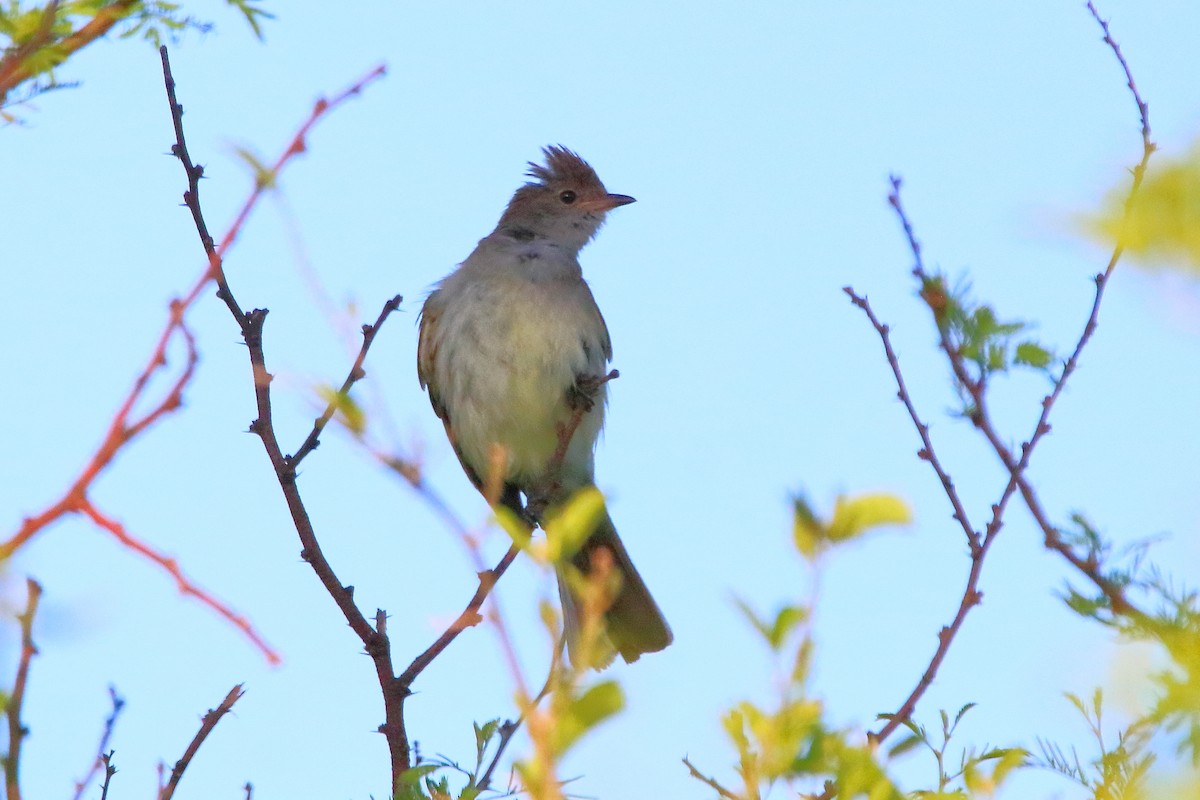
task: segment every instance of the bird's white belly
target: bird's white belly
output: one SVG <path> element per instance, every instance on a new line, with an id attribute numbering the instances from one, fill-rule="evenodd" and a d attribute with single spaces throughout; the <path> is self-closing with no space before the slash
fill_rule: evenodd
<path id="1" fill-rule="evenodd" d="M 440 373 L 449 377 L 445 399 L 460 451 L 485 482 L 491 477 L 495 447 L 503 450 L 506 473 L 503 480 L 525 486 L 541 478 L 559 445 L 559 437 L 574 412 L 567 395 L 579 375 L 604 375 L 605 363 L 601 340 L 589 341 L 592 332 L 580 330 L 579 320 L 591 318 L 550 286 L 524 282 L 482 282 L 472 287 L 471 316 L 457 315 L 458 308 L 445 308 L 441 322 L 445 331 L 438 357 L 446 360 Z M 565 471 L 590 480 L 592 449 L 603 421 L 604 398 L 603 387 L 594 407 L 582 420 L 564 464 Z"/>

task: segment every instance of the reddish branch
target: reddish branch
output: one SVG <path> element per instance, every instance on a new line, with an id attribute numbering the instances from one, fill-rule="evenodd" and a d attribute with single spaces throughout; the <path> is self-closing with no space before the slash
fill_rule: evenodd
<path id="1" fill-rule="evenodd" d="M 19 781 L 20 754 L 23 741 L 28 732 L 21 720 L 21 712 L 27 686 L 31 661 L 38 651 L 32 639 L 32 624 L 38 608 L 42 590 L 40 584 L 28 577 L 27 582 L 28 601 L 25 611 L 17 617 L 21 631 L 21 650 L 14 684 L 5 706 L 5 714 L 7 721 L 9 748 L 3 759 L 7 800 L 21 800 Z"/>
<path id="2" fill-rule="evenodd" d="M 69 514 L 82 513 L 126 546 L 165 569 L 176 581 L 182 591 L 199 599 L 241 630 L 272 664 L 279 663 L 280 657 L 253 629 L 249 623 L 229 606 L 185 576 L 174 560 L 160 553 L 99 512 L 89 497 L 89 491 L 97 477 L 108 469 L 119 452 L 167 415 L 181 408 L 183 393 L 193 377 L 197 362 L 195 338 L 186 324 L 186 315 L 212 277 L 207 269 L 195 282 L 185 297 L 173 300 L 169 306 L 167 321 L 145 364 L 111 420 L 102 440 L 79 474 L 59 499 L 36 515 L 25 518 L 15 534 L 0 544 L 0 561 L 6 560 L 37 534 Z M 135 407 L 143 402 L 152 379 L 168 366 L 167 349 L 177 339 L 182 341 L 186 352 L 183 367 L 163 396 L 141 415 L 134 414 Z"/>
<path id="3" fill-rule="evenodd" d="M 167 781 L 159 790 L 156 800 L 169 800 L 174 794 L 180 780 L 200 747 L 219 721 L 244 694 L 241 683 L 232 688 L 221 703 L 215 709 L 211 709 L 203 716 L 201 726 L 181 757 L 175 764 Z"/>

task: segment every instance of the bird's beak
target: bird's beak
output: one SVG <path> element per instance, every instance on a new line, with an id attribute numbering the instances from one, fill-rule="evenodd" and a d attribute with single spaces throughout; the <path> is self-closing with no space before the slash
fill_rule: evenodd
<path id="1" fill-rule="evenodd" d="M 617 207 L 626 205 L 635 202 L 635 198 L 625 195 L 609 193 L 604 197 L 594 201 L 594 209 L 605 213 Z"/>

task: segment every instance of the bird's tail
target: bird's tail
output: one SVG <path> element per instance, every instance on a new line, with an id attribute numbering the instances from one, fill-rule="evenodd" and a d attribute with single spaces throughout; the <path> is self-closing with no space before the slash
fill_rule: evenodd
<path id="1" fill-rule="evenodd" d="M 572 562 L 586 576 L 593 570 L 598 551 L 605 550 L 611 557 L 612 568 L 620 579 L 619 590 L 605 614 L 607 642 L 611 649 L 607 658 L 601 659 L 597 666 L 603 666 L 613 652 L 619 653 L 628 664 L 636 661 L 642 654 L 662 650 L 672 642 L 673 637 L 669 626 L 629 556 L 605 510 L 596 528 Z M 579 638 L 581 630 L 579 599 L 569 587 L 568 582 L 560 572 L 559 585 L 563 608 L 565 634 L 572 663 L 579 665 Z"/>

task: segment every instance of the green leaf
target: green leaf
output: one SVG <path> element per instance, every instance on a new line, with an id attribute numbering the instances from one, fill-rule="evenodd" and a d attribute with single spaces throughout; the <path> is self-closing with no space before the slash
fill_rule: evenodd
<path id="1" fill-rule="evenodd" d="M 794 516 L 793 531 L 794 543 L 801 554 L 810 559 L 816 556 L 827 538 L 824 525 L 818 518 L 805 497 L 797 494 L 793 498 Z"/>
<path id="2" fill-rule="evenodd" d="M 236 147 L 235 152 L 252 170 L 256 185 L 259 189 L 270 189 L 275 188 L 275 172 L 251 151 L 242 147 Z"/>
<path id="3" fill-rule="evenodd" d="M 605 505 L 603 494 L 592 485 L 576 491 L 565 503 L 548 513 L 544 527 L 547 537 L 547 556 L 550 562 L 556 564 L 564 563 L 572 558 L 595 531 L 603 516 Z"/>
<path id="4" fill-rule="evenodd" d="M 1014 364 L 1027 366 L 1037 369 L 1046 369 L 1052 361 L 1052 354 L 1036 342 L 1031 340 L 1020 343 L 1016 346 Z"/>
<path id="5" fill-rule="evenodd" d="M 532 531 L 527 522 L 506 506 L 496 506 L 494 512 L 497 522 L 500 526 L 510 537 L 515 545 L 524 552 L 532 553 L 530 546 L 532 539 Z"/>
<path id="6" fill-rule="evenodd" d="M 743 599 L 735 597 L 734 602 L 747 619 L 774 651 L 778 652 L 782 647 L 796 627 L 808 620 L 810 615 L 809 609 L 798 606 L 784 606 L 776 614 L 774 619 L 769 623 L 758 615 Z"/>
<path id="7" fill-rule="evenodd" d="M 597 683 L 569 703 L 554 732 L 554 741 L 555 751 L 560 755 L 566 752 L 581 736 L 604 720 L 620 711 L 624 704 L 624 696 L 619 684 L 611 680 Z"/>
<path id="8" fill-rule="evenodd" d="M 484 752 L 499 726 L 500 720 L 497 718 L 484 723 L 482 726 L 477 723 L 473 723 L 477 750 L 477 756 L 481 759 Z"/>
<path id="9" fill-rule="evenodd" d="M 367 415 L 359 404 L 348 394 L 343 393 L 338 389 L 328 385 L 318 386 L 318 392 L 324 402 L 330 405 L 348 430 L 356 436 L 360 436 L 365 432 L 367 423 Z"/>
<path id="10" fill-rule="evenodd" d="M 916 748 L 924 742 L 923 738 L 915 734 L 912 734 L 891 747 L 888 754 L 889 758 L 894 758 Z"/>
<path id="11" fill-rule="evenodd" d="M 912 519 L 911 512 L 904 500 L 895 495 L 884 493 L 871 493 L 852 498 L 839 497 L 835 504 L 833 517 L 828 527 L 828 538 L 834 542 L 845 541 L 859 536 L 875 528 L 890 525 L 902 525 L 910 523 Z"/>

